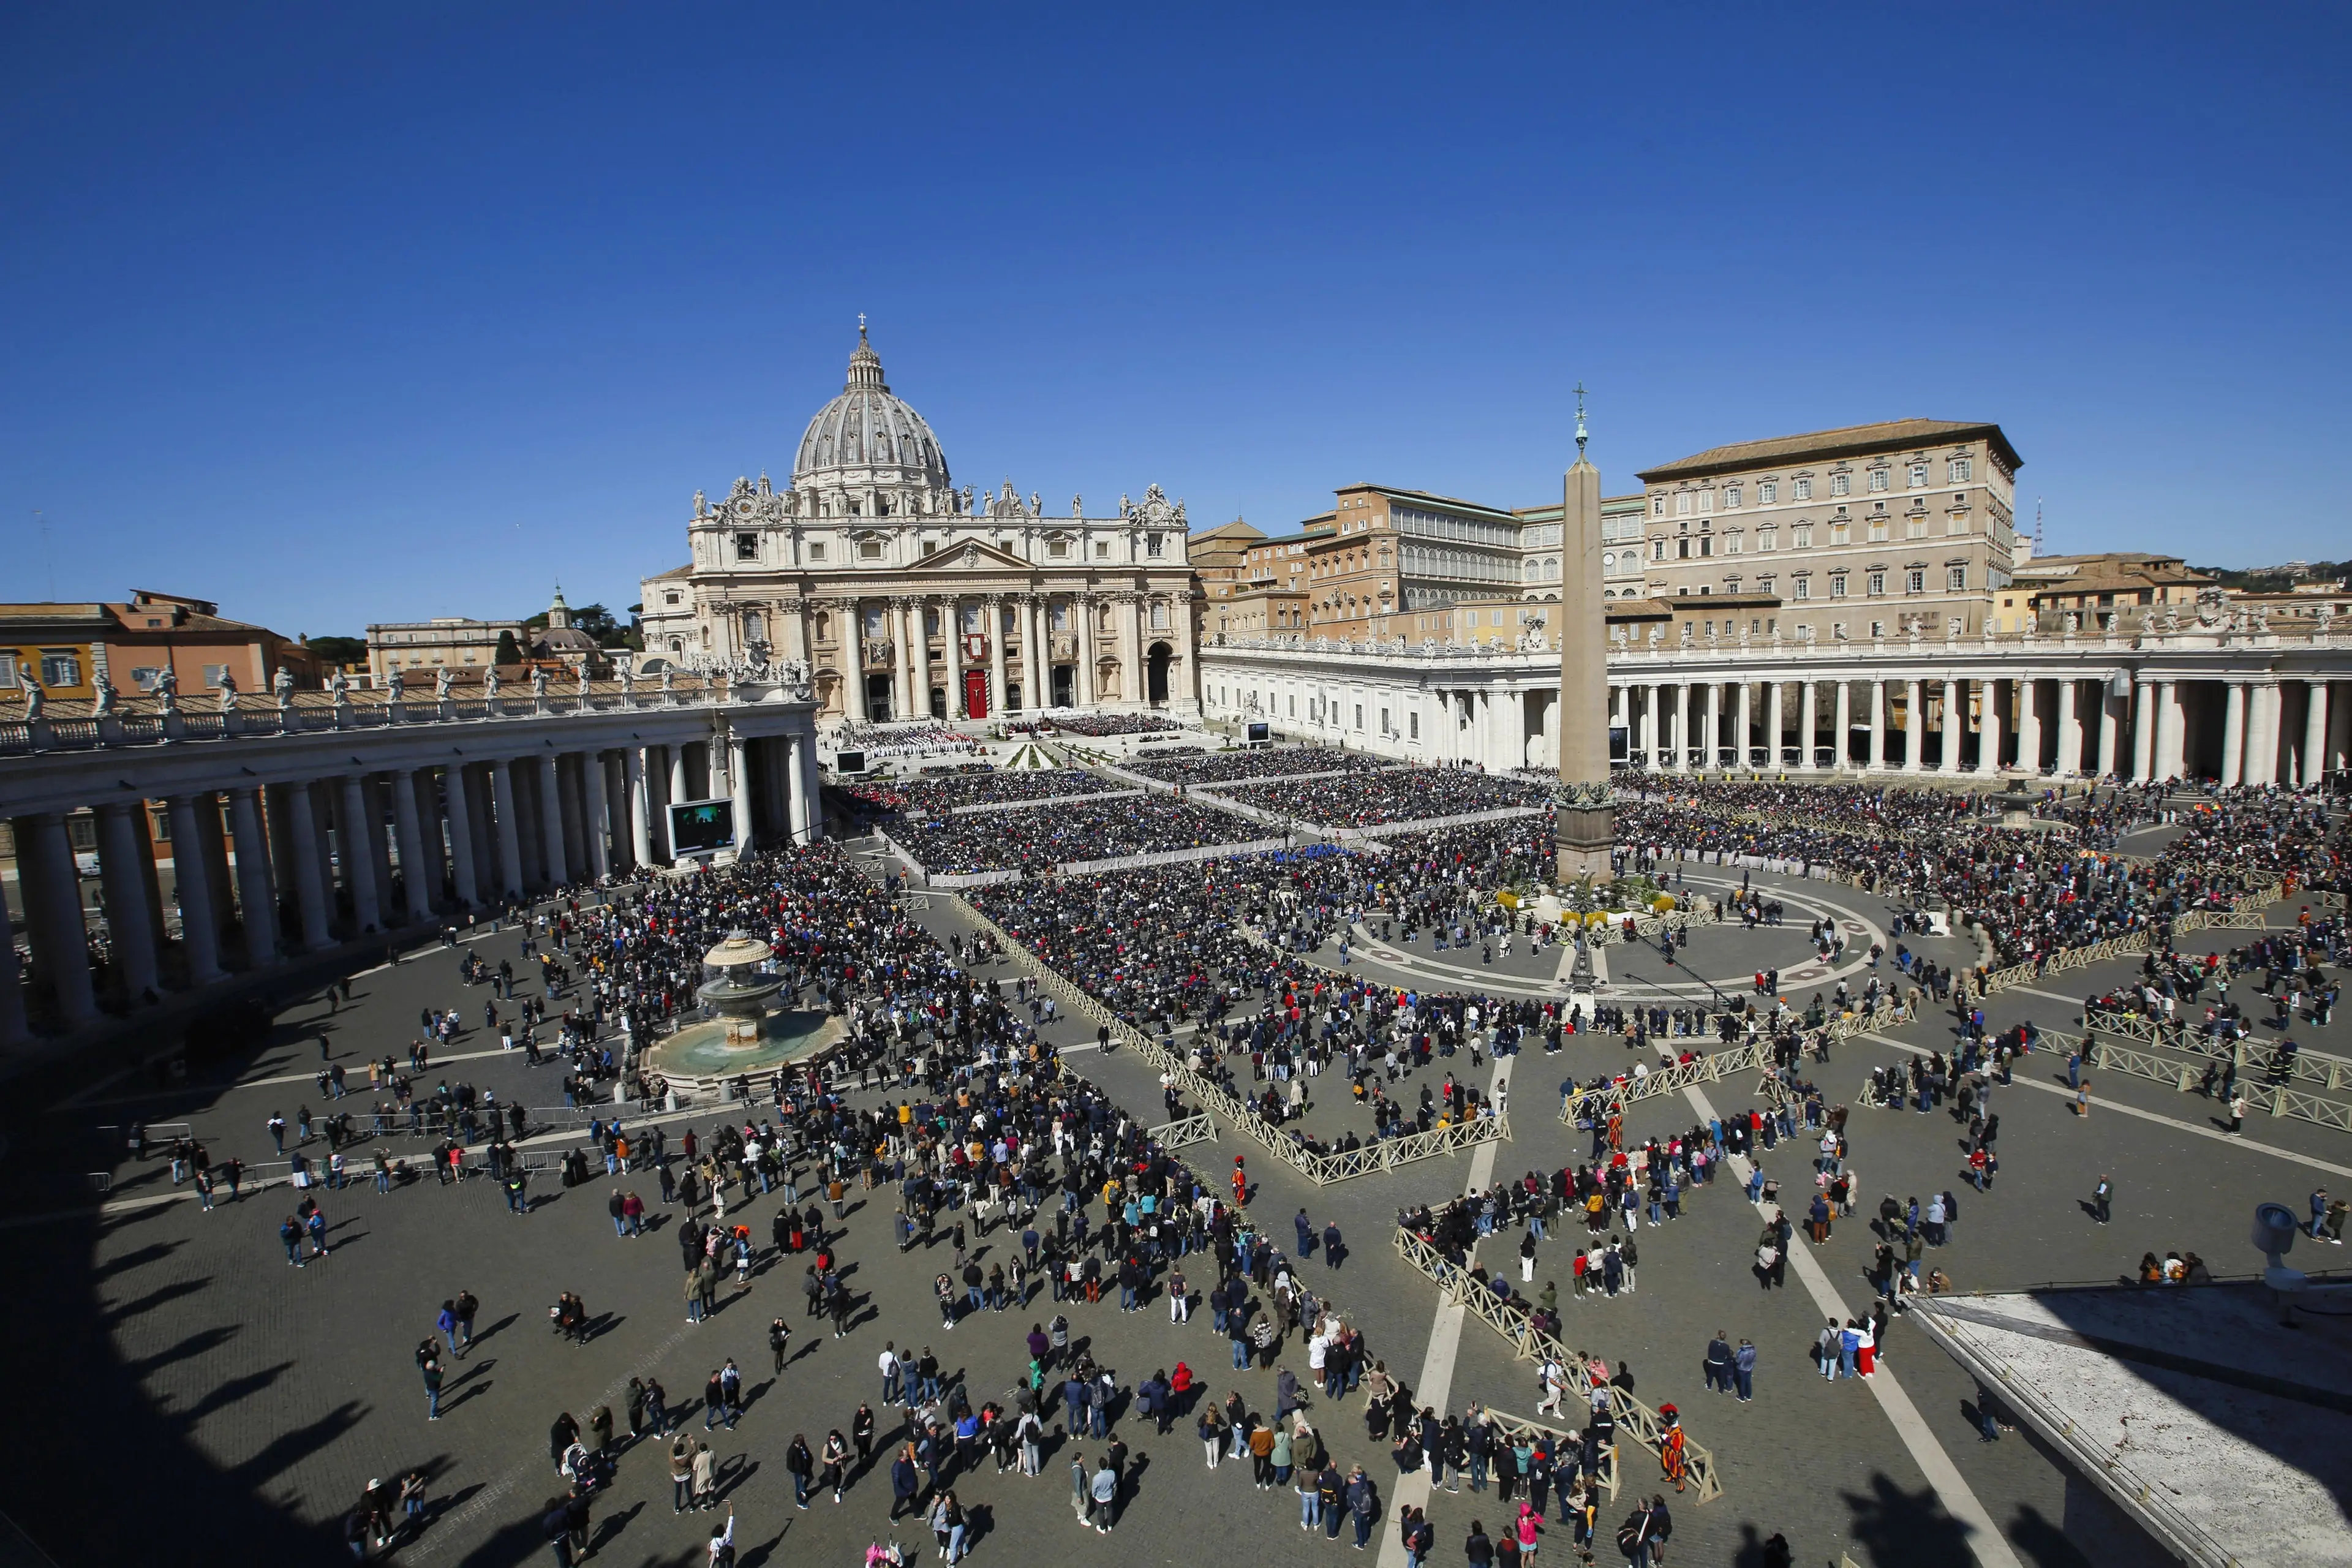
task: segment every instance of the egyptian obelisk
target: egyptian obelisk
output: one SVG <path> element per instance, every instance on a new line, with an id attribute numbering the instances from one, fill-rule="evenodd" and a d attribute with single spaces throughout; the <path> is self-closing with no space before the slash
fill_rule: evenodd
<path id="1" fill-rule="evenodd" d="M 1564 885 L 1586 874 L 1600 881 L 1611 879 L 1614 811 L 1611 790 L 1605 615 L 1602 597 L 1601 479 L 1584 453 L 1588 439 L 1581 385 L 1578 386 L 1577 460 L 1564 477 L 1562 523 L 1563 574 L 1559 632 L 1560 654 L 1559 783 L 1554 795 L 1558 880 Z"/>

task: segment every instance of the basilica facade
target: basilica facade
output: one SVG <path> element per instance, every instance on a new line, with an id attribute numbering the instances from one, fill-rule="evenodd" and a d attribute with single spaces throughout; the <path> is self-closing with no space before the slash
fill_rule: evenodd
<path id="1" fill-rule="evenodd" d="M 693 670 L 777 660 L 808 666 L 822 722 L 834 725 L 927 718 L 964 720 L 1066 708 L 1199 712 L 1194 592 L 1182 501 L 1170 502 L 1156 485 L 1108 516 L 1088 517 L 1078 497 L 1065 516 L 1047 516 L 1040 496 L 1019 497 L 1008 479 L 994 495 L 955 486 L 940 444 L 922 416 L 890 390 L 862 321 L 843 391 L 816 413 L 801 438 L 788 486 L 740 478 L 719 500 L 697 491 L 688 523 L 688 563 L 642 583 L 645 658 Z"/>

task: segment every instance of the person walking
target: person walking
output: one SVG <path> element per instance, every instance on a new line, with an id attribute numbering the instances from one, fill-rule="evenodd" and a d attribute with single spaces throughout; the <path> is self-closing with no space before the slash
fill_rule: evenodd
<path id="1" fill-rule="evenodd" d="M 2110 1222 L 2113 1187 L 2110 1176 L 2102 1173 L 2095 1187 L 2093 1205 L 2095 1222 L 2103 1226 Z"/>
<path id="2" fill-rule="evenodd" d="M 421 1371 L 424 1385 L 428 1396 L 428 1421 L 437 1421 L 440 1417 L 438 1404 L 444 1378 L 443 1370 L 437 1358 L 429 1356 L 422 1363 Z"/>
<path id="3" fill-rule="evenodd" d="M 1733 1372 L 1736 1382 L 1738 1398 L 1741 1403 L 1752 1400 L 1753 1374 L 1758 1354 L 1755 1345 L 1748 1339 L 1743 1337 L 1734 1353 Z"/>

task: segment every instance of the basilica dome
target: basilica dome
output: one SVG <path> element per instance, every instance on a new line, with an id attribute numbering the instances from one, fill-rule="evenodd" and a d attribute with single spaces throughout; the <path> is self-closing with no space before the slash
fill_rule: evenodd
<path id="1" fill-rule="evenodd" d="M 793 475 L 793 489 L 816 495 L 897 491 L 904 496 L 942 494 L 951 488 L 949 469 L 934 434 L 919 414 L 889 391 L 878 356 L 866 340 L 866 330 L 861 320 L 859 342 L 849 362 L 844 391 L 822 408 L 809 423 L 798 449 Z"/>

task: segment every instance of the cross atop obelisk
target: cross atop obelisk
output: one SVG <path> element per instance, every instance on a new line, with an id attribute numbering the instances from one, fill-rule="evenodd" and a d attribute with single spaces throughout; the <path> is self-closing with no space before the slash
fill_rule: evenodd
<path id="1" fill-rule="evenodd" d="M 1562 597 L 1560 609 L 1559 778 L 1554 798 L 1558 880 L 1564 884 L 1584 874 L 1604 880 L 1612 876 L 1613 805 L 1610 784 L 1605 609 L 1602 599 L 1601 478 L 1586 456 L 1585 388 L 1577 385 L 1576 462 L 1564 477 L 1562 521 Z"/>

